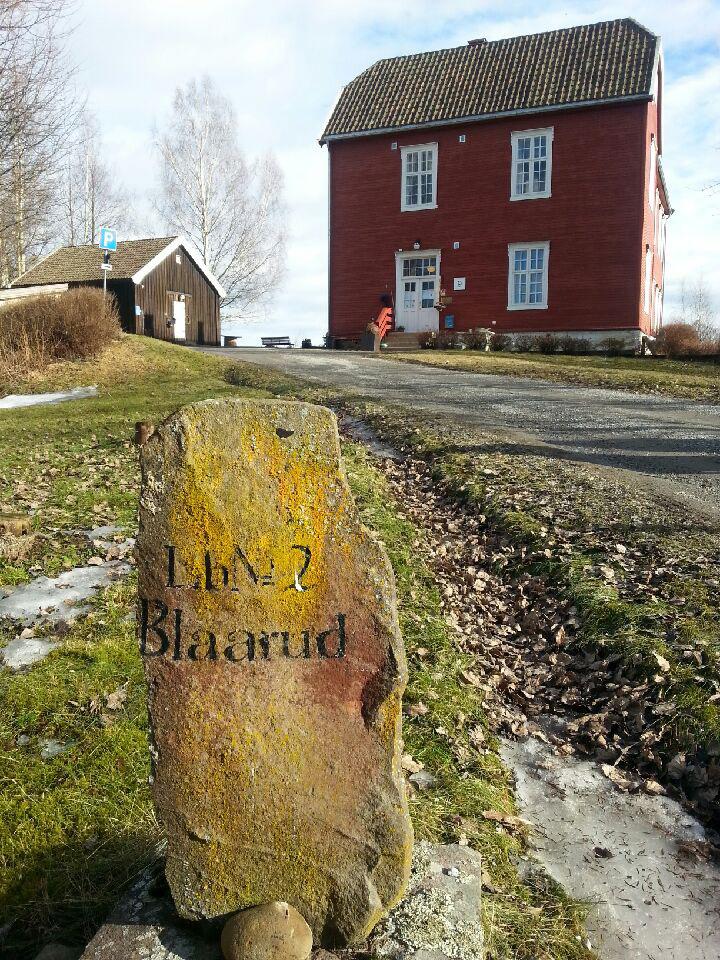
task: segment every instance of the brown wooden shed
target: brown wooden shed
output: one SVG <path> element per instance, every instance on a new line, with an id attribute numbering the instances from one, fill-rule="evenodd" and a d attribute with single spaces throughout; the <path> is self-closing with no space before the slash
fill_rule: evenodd
<path id="1" fill-rule="evenodd" d="M 226 292 L 212 274 L 193 245 L 181 236 L 120 241 L 109 259 L 113 269 L 108 272 L 108 289 L 116 298 L 124 331 L 182 343 L 220 345 L 220 302 Z M 80 286 L 102 286 L 103 251 L 93 245 L 60 248 L 41 260 L 12 284 L 12 288 L 36 288 L 39 294 L 51 285 L 66 284 L 70 288 Z"/>

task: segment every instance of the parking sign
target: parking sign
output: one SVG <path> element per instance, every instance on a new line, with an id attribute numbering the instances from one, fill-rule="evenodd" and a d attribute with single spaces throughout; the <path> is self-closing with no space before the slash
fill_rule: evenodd
<path id="1" fill-rule="evenodd" d="M 117 233 L 114 229 L 103 227 L 100 232 L 100 239 L 99 244 L 100 248 L 105 250 L 114 251 L 117 249 Z"/>

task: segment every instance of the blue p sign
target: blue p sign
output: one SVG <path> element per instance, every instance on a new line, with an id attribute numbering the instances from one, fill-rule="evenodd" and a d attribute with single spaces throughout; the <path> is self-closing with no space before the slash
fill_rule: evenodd
<path id="1" fill-rule="evenodd" d="M 117 232 L 112 229 L 103 227 L 100 232 L 100 239 L 99 244 L 100 248 L 105 250 L 114 251 L 117 249 Z"/>

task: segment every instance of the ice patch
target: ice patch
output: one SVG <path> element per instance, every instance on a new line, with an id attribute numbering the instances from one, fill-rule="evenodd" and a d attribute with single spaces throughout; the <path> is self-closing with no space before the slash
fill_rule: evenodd
<path id="1" fill-rule="evenodd" d="M 59 645 L 55 642 L 41 638 L 30 637 L 26 638 L 17 637 L 0 650 L 0 657 L 6 666 L 14 671 L 41 661 L 54 649 Z"/>
<path id="2" fill-rule="evenodd" d="M 514 769 L 522 811 L 536 826 L 534 841 L 538 858 L 573 897 L 594 902 L 587 928 L 603 960 L 645 960 L 657 957 L 666 960 L 716 960 L 720 955 L 720 868 L 695 856 L 691 845 L 705 841 L 704 827 L 669 797 L 619 793 L 594 763 L 557 756 L 547 744 L 533 738 L 518 742 L 506 742 L 502 749 L 503 759 Z"/>
<path id="3" fill-rule="evenodd" d="M 72 608 L 76 612 L 93 593 L 129 571 L 130 565 L 120 560 L 114 560 L 95 566 L 83 566 L 65 572 L 54 578 L 40 577 L 31 583 L 17 587 L 0 600 L 0 618 L 11 618 L 29 626 L 41 619 L 53 622 L 66 619 Z"/>
<path id="4" fill-rule="evenodd" d="M 40 751 L 41 758 L 45 760 L 52 759 L 64 753 L 74 745 L 73 740 L 65 743 L 53 739 L 48 738 L 39 741 Z"/>
<path id="5" fill-rule="evenodd" d="M 381 440 L 373 430 L 363 420 L 347 415 L 342 415 L 340 421 L 342 429 L 351 439 L 364 444 L 376 456 L 383 459 L 389 459 L 398 461 L 403 459 L 402 455 L 395 448 Z"/>
<path id="6" fill-rule="evenodd" d="M 98 390 L 97 386 L 76 387 L 68 391 L 39 394 L 13 395 L 8 395 L 0 399 L 0 409 L 14 409 L 43 404 L 52 404 L 68 400 L 81 399 L 97 396 Z"/>

